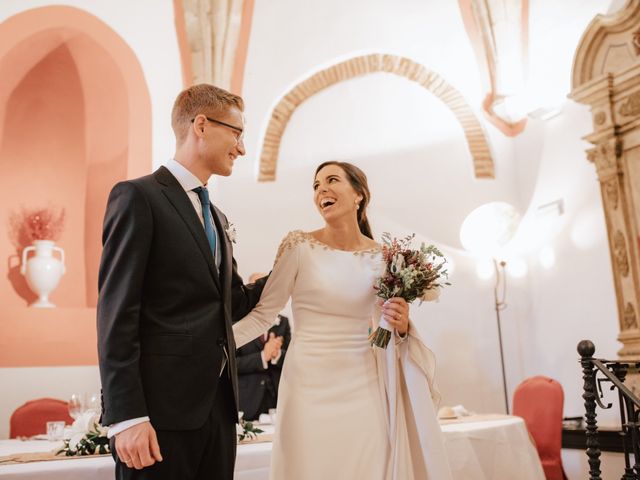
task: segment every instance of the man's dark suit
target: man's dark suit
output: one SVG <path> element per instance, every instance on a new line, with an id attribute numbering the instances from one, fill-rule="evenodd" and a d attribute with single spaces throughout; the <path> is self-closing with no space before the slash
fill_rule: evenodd
<path id="1" fill-rule="evenodd" d="M 273 332 L 277 336 L 283 337 L 283 344 L 281 348 L 281 355 L 276 365 L 267 362 L 269 368 L 265 370 L 262 361 L 261 353 L 264 347 L 264 340 L 258 338 L 238 349 L 237 354 L 237 360 L 239 391 L 239 400 L 240 410 L 244 412 L 244 418 L 248 420 L 257 419 L 261 413 L 267 413 L 269 408 L 276 407 L 277 393 L 282 368 L 291 336 L 290 326 L 287 317 L 278 314 L 279 323 L 269 328 L 269 333 Z"/>
<path id="2" fill-rule="evenodd" d="M 187 194 L 168 169 L 162 167 L 150 175 L 117 184 L 110 193 L 104 222 L 103 251 L 99 272 L 98 339 L 99 362 L 103 393 L 103 424 L 108 425 L 134 418 L 148 416 L 159 437 L 161 450 L 171 448 L 162 444 L 161 431 L 194 431 L 206 424 L 208 429 L 221 419 L 235 424 L 237 416 L 238 385 L 232 319 L 240 319 L 256 304 L 265 281 L 246 287 L 237 273 L 231 245 L 226 234 L 228 223 L 226 218 L 215 206 L 212 211 L 222 255 L 220 272 L 216 266 L 203 226 Z M 219 373 L 227 348 L 228 362 L 222 375 Z M 230 478 L 228 472 L 216 472 L 218 478 Z"/>

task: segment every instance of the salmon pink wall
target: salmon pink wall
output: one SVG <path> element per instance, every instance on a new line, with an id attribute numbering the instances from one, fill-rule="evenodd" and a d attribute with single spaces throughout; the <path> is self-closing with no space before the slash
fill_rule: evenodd
<path id="1" fill-rule="evenodd" d="M 85 184 L 85 137 L 84 133 L 85 113 L 81 82 L 72 56 L 66 45 L 62 43 L 31 68 L 13 90 L 4 107 L 5 122 L 0 139 L 0 176 L 2 187 L 0 194 L 0 208 L 10 211 L 20 206 L 35 207 L 50 205 L 66 206 L 66 228 L 59 242 L 68 253 L 66 275 L 55 293 L 55 302 L 62 307 L 84 305 L 84 298 L 77 298 L 77 292 L 85 288 L 84 259 L 72 252 L 83 252 L 84 224 L 83 214 L 84 192 L 80 187 Z M 9 284 L 3 284 L 3 306 L 22 306 L 31 295 L 20 272 L 20 265 L 12 265 L 8 276 Z M 12 290 L 19 295 L 11 295 Z"/>
<path id="2" fill-rule="evenodd" d="M 19 272 L 19 249 L 10 243 L 9 235 L 0 235 L 0 254 L 3 258 L 0 268 L 0 366 L 74 365 L 95 363 L 95 308 L 97 297 L 97 275 L 101 246 L 101 226 L 107 196 L 114 183 L 120 180 L 149 173 L 151 169 L 151 110 L 149 94 L 140 64 L 129 46 L 110 28 L 96 17 L 76 8 L 53 6 L 25 11 L 6 20 L 0 27 L 0 69 L 3 73 L 0 83 L 0 218 L 7 227 L 10 214 L 20 207 L 60 206 L 66 209 L 65 229 L 58 243 L 66 252 L 67 272 L 50 299 L 59 306 L 55 311 L 35 311 L 27 306 L 35 297 L 29 290 Z M 65 347 L 71 340 L 80 347 L 74 349 Z M 45 331 L 39 322 L 47 322 Z M 9 342 L 10 337 L 21 341 Z"/>

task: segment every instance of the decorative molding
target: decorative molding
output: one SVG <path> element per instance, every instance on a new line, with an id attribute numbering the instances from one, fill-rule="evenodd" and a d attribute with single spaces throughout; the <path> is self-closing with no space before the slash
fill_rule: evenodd
<path id="1" fill-rule="evenodd" d="M 603 183 L 610 180 L 611 177 L 618 174 L 618 163 L 619 159 L 622 154 L 622 143 L 616 138 L 612 138 L 600 142 L 594 147 L 586 151 L 588 160 L 595 164 L 600 179 Z"/>
<path id="2" fill-rule="evenodd" d="M 607 199 L 610 205 L 613 210 L 617 210 L 618 206 L 619 198 L 618 179 L 613 179 L 604 183 L 604 187 Z"/>
<path id="3" fill-rule="evenodd" d="M 636 55 L 640 55 L 640 28 L 638 28 L 633 34 L 632 39 L 632 43 L 634 47 Z"/>
<path id="4" fill-rule="evenodd" d="M 640 344 L 632 343 L 625 343 L 625 345 L 618 353 L 620 357 L 627 358 L 635 358 L 640 357 Z M 632 390 L 637 396 L 640 391 L 640 387 L 633 385 Z M 625 384 L 628 384 L 628 380 Z"/>
<path id="5" fill-rule="evenodd" d="M 621 105 L 619 111 L 618 111 L 620 115 L 629 117 L 630 116 L 636 116 L 640 114 L 640 91 L 638 91 L 630 95 L 629 95 Z"/>
<path id="6" fill-rule="evenodd" d="M 394 74 L 416 82 L 438 98 L 453 112 L 463 129 L 472 158 L 476 178 L 495 178 L 494 164 L 487 139 L 482 126 L 472 109 L 461 94 L 438 74 L 407 58 L 386 54 L 370 54 L 352 58 L 331 66 L 316 73 L 296 85 L 286 93 L 272 110 L 260 152 L 260 164 L 258 181 L 274 181 L 276 177 L 276 170 L 281 140 L 290 119 L 294 112 L 303 102 L 317 93 L 333 85 L 343 81 L 373 73 L 384 72 Z"/>
<path id="7" fill-rule="evenodd" d="M 620 46 L 620 34 L 627 35 L 627 41 L 630 55 L 634 49 L 638 56 L 638 39 L 637 35 L 638 21 L 640 17 L 640 0 L 627 0 L 624 7 L 610 15 L 598 15 L 594 18 L 585 31 L 580 41 L 574 57 L 572 76 L 572 90 L 576 90 L 580 86 L 605 73 L 614 73 L 618 68 L 611 69 L 610 64 L 607 72 L 603 71 L 606 55 L 602 55 L 610 48 L 616 48 Z M 630 59 L 619 58 L 614 67 L 624 68 Z"/>
<path id="8" fill-rule="evenodd" d="M 638 327 L 636 313 L 633 304 L 628 301 L 625 307 L 624 315 L 623 319 L 624 319 L 623 329 L 626 330 L 637 329 Z M 640 353 L 639 351 L 634 353 Z"/>
<path id="9" fill-rule="evenodd" d="M 603 111 L 598 111 L 598 112 L 594 114 L 594 120 L 595 124 L 599 126 L 605 123 L 606 119 L 606 113 Z"/>
<path id="10" fill-rule="evenodd" d="M 628 277 L 629 273 L 629 262 L 628 258 L 626 242 L 624 234 L 619 230 L 617 230 L 614 235 L 613 242 L 614 255 L 616 260 L 617 267 L 620 273 L 624 277 Z"/>

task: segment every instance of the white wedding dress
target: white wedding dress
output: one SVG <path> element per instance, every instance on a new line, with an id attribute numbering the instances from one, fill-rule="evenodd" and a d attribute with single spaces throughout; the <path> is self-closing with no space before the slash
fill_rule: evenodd
<path id="1" fill-rule="evenodd" d="M 252 312 L 232 327 L 238 348 L 266 331 L 291 296 L 294 328 L 280 382 L 270 479 L 278 480 L 450 480 L 451 476 L 432 399 L 437 400 L 433 385 L 434 358 L 411 327 L 407 339 L 384 350 L 371 347 L 368 338 L 369 328 L 379 315 L 373 284 L 384 268 L 379 249 L 354 252 L 332 249 L 305 232 L 297 231 L 288 234 L 280 246 L 273 270 L 266 284 L 259 303 Z"/>

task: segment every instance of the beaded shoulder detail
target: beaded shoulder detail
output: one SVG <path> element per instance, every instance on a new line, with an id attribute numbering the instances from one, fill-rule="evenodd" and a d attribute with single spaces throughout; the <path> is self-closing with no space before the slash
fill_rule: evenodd
<path id="1" fill-rule="evenodd" d="M 274 264 L 278 262 L 282 255 L 286 250 L 291 249 L 295 247 L 299 244 L 305 242 L 304 233 L 302 230 L 296 230 L 288 233 L 279 246 Z"/>
<path id="2" fill-rule="evenodd" d="M 381 252 L 381 248 L 380 244 L 375 247 L 363 250 L 349 251 L 336 249 L 318 240 L 309 233 L 301 230 L 296 230 L 288 233 L 288 235 L 284 238 L 279 247 L 275 262 L 276 264 L 285 251 L 293 248 L 302 243 L 308 243 L 311 248 L 322 248 L 320 249 L 346 253 L 350 253 L 355 256 L 360 256 L 371 255 L 372 259 L 376 255 Z"/>

